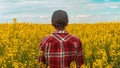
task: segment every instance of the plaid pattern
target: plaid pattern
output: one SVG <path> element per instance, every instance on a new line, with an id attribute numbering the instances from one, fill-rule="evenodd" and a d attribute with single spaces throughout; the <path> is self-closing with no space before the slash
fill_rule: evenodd
<path id="1" fill-rule="evenodd" d="M 40 56 L 42 55 L 38 55 L 39 62 L 43 62 L 48 65 L 51 67 L 49 68 L 70 68 L 70 64 L 72 61 L 76 61 L 77 67 L 77 68 L 81 68 L 80 67 L 84 62 L 83 57 L 82 46 L 80 41 L 79 38 L 78 38 L 75 36 L 69 34 L 65 31 L 57 31 L 53 33 L 49 36 L 44 38 L 43 39 L 40 44 L 39 51 L 39 52 L 42 51 L 44 52 L 44 55 Z"/>

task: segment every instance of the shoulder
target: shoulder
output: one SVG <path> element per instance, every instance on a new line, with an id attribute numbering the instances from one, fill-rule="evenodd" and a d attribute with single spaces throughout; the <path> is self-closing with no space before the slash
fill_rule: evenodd
<path id="1" fill-rule="evenodd" d="M 77 40 L 77 41 L 81 39 L 79 37 L 75 35 L 71 35 L 72 37 L 72 39 Z"/>
<path id="2" fill-rule="evenodd" d="M 46 42 L 50 37 L 51 36 L 46 36 L 42 38 L 41 43 Z"/>
<path id="3" fill-rule="evenodd" d="M 78 45 L 78 47 L 81 47 L 82 45 L 81 39 L 77 36 L 73 35 L 72 35 L 75 41 Z"/>
<path id="4" fill-rule="evenodd" d="M 81 40 L 82 39 L 78 36 L 74 35 L 72 35 L 72 40 L 73 38 L 76 42 L 81 43 L 82 43 Z"/>
<path id="5" fill-rule="evenodd" d="M 41 39 L 41 43 L 45 42 L 48 38 L 48 36 L 46 36 Z"/>
<path id="6" fill-rule="evenodd" d="M 47 42 L 53 39 L 54 38 L 50 35 L 46 36 L 41 40 L 41 43 Z"/>
<path id="7" fill-rule="evenodd" d="M 41 48 L 45 46 L 48 41 L 50 37 L 51 36 L 46 36 L 42 38 L 40 42 L 40 46 L 39 47 Z"/>

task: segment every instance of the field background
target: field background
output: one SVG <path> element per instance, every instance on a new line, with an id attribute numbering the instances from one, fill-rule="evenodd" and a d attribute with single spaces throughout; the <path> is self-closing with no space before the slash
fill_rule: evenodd
<path id="1" fill-rule="evenodd" d="M 49 24 L 39 24 L 21 23 L 15 23 L 9 24 L 5 23 L 7 24 L 0 24 L 0 68 L 36 68 L 37 66 L 38 47 L 40 42 L 40 41 L 43 37 L 48 35 L 54 31 L 54 28 Z M 71 34 L 73 34 L 78 36 L 81 40 L 84 53 L 84 57 L 85 64 L 81 67 L 86 68 L 120 68 L 120 22 L 99 22 L 95 24 L 71 24 L 65 29 Z"/>

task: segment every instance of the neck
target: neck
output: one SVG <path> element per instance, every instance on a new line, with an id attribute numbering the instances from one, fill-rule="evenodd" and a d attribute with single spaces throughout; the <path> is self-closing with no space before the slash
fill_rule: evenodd
<path id="1" fill-rule="evenodd" d="M 65 31 L 65 29 L 60 29 L 62 30 L 55 29 L 55 31 Z"/>
<path id="2" fill-rule="evenodd" d="M 67 31 L 65 29 L 61 30 L 55 29 L 55 31 L 58 31 L 60 33 L 65 33 Z"/>

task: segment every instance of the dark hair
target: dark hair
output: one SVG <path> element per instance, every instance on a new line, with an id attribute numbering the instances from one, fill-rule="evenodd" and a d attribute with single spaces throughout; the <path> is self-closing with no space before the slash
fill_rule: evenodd
<path id="1" fill-rule="evenodd" d="M 54 12 L 52 16 L 52 24 L 55 28 L 59 30 L 63 30 L 65 27 L 66 25 L 67 27 L 68 21 L 68 16 L 66 12 L 62 10 L 58 10 Z"/>

